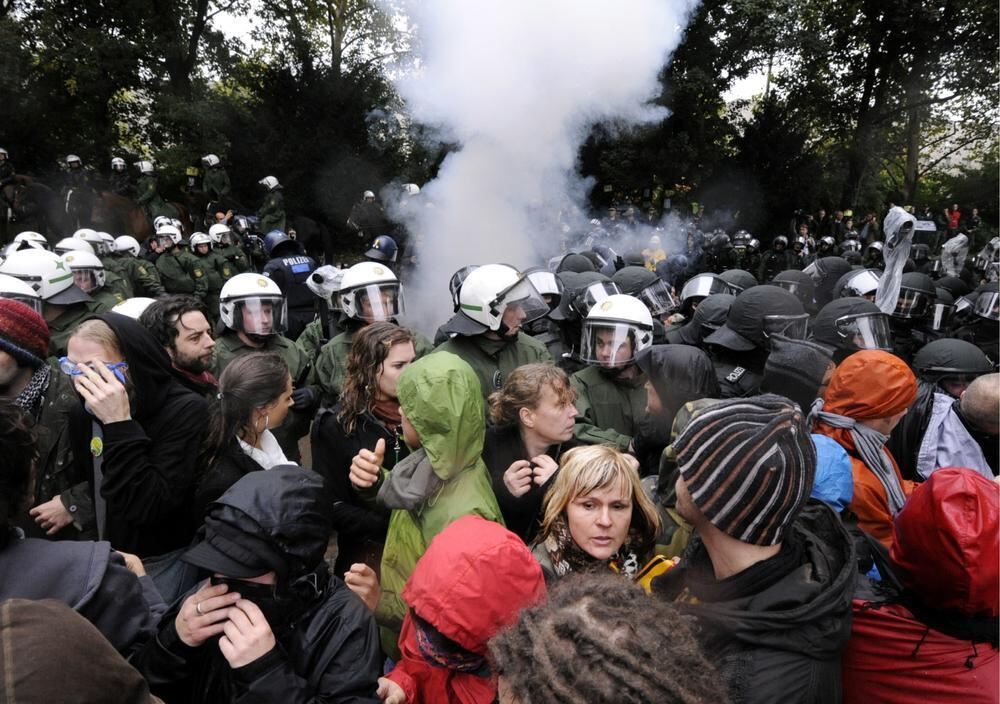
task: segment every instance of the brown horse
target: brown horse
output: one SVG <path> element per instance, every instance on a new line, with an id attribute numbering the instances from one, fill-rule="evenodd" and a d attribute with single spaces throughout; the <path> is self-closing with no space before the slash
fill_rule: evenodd
<path id="1" fill-rule="evenodd" d="M 91 217 L 95 229 L 116 233 L 130 234 L 142 243 L 153 233 L 153 227 L 143 208 L 132 200 L 109 191 L 100 191 L 95 201 Z M 175 210 L 177 218 L 182 224 L 182 232 L 186 238 L 192 231 L 190 218 L 187 208 L 179 202 L 167 202 Z"/>

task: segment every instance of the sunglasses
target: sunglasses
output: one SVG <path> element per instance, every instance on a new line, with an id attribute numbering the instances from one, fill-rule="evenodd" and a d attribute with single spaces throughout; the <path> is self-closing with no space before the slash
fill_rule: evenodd
<path id="1" fill-rule="evenodd" d="M 81 376 L 83 372 L 78 364 L 70 360 L 65 356 L 58 359 L 60 371 L 70 376 Z M 124 372 L 128 367 L 127 361 L 111 364 L 105 363 L 105 367 L 114 374 L 117 379 L 124 385 L 126 382 Z M 90 365 L 93 370 L 94 367 L 92 362 Z"/>

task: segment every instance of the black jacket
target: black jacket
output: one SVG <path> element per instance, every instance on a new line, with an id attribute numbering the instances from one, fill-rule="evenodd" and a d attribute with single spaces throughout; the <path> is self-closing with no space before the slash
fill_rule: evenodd
<path id="1" fill-rule="evenodd" d="M 735 704 L 774 702 L 817 703 L 840 703 L 842 693 L 840 655 L 850 636 L 852 599 L 857 572 L 854 545 L 833 509 L 812 500 L 794 522 L 785 542 L 795 541 L 801 551 L 798 566 L 762 590 L 730 600 L 705 603 L 678 603 L 678 610 L 695 618 L 701 630 L 702 647 L 710 660 L 716 665 L 729 688 Z M 699 567 L 711 574 L 709 557 L 701 541 L 694 536 L 679 566 L 654 581 L 654 593 L 664 598 L 685 600 Z"/>
<path id="2" fill-rule="evenodd" d="M 148 331 L 132 319 L 113 313 L 97 316 L 110 325 L 118 338 L 129 366 L 128 376 L 133 386 L 132 419 L 103 426 L 102 473 L 101 493 L 106 503 L 106 538 L 115 548 L 144 557 L 160 555 L 189 544 L 194 532 L 193 505 L 196 457 L 208 420 L 206 400 L 180 384 L 174 377 L 169 357 Z M 89 479 L 93 492 L 92 417 L 81 408 L 71 420 L 76 461 L 83 463 L 82 474 Z"/>
<path id="3" fill-rule="evenodd" d="M 399 433 L 394 433 L 368 412 L 358 417 L 354 432 L 348 436 L 336 416 L 342 408 L 339 404 L 332 409 L 321 409 L 313 425 L 312 437 L 313 469 L 323 477 L 331 508 L 331 517 L 334 529 L 337 533 L 338 553 L 334 573 L 340 577 L 354 562 L 363 562 L 379 572 L 381 548 L 384 544 L 391 512 L 362 500 L 351 484 L 349 474 L 352 459 L 362 449 L 373 450 L 379 438 L 387 443 L 382 467 L 389 470 L 410 453 Z"/>
<path id="4" fill-rule="evenodd" d="M 292 465 L 283 465 L 264 472 L 251 472 L 226 491 L 210 508 L 210 522 L 198 533 L 212 545 L 226 545 L 230 555 L 243 551 L 264 557 L 279 575 L 276 596 L 266 604 L 251 596 L 266 613 L 277 644 L 271 651 L 250 664 L 233 670 L 222 655 L 215 637 L 192 649 L 179 640 L 174 619 L 186 596 L 179 599 L 162 619 L 158 636 L 133 658 L 133 663 L 150 684 L 152 691 L 168 702 L 227 704 L 231 702 L 248 703 L 317 704 L 378 702 L 375 691 L 382 662 L 374 616 L 340 579 L 331 576 L 323 557 L 330 534 L 328 518 L 324 512 L 322 480 L 311 471 Z"/>
<path id="5" fill-rule="evenodd" d="M 194 497 L 194 518 L 199 526 L 209 504 L 217 499 L 242 477 L 250 472 L 264 470 L 261 466 L 243 451 L 235 436 L 218 458 L 205 472 L 198 481 Z"/>
<path id="6" fill-rule="evenodd" d="M 482 457 L 489 471 L 494 492 L 507 528 L 516 534 L 529 545 L 534 538 L 541 523 L 543 498 L 557 475 L 557 470 L 543 486 L 533 485 L 526 494 L 516 498 L 510 493 L 503 481 L 503 475 L 512 463 L 519 460 L 530 460 L 517 425 L 506 427 L 490 426 L 486 431 Z M 565 444 L 550 446 L 547 454 L 557 461 L 561 453 L 578 445 L 577 441 L 572 439 Z"/>

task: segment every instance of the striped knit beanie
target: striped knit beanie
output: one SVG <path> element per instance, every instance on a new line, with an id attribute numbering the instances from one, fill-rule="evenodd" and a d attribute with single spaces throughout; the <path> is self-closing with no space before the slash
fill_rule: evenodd
<path id="1" fill-rule="evenodd" d="M 816 462 L 815 450 L 800 409 L 788 399 L 772 394 L 717 403 L 697 413 L 673 444 L 679 470 L 694 504 L 715 527 L 740 541 L 761 546 L 775 545 L 783 540 L 785 532 L 809 497 L 813 484 Z"/>
<path id="2" fill-rule="evenodd" d="M 0 350 L 7 352 L 22 365 L 34 368 L 44 365 L 49 350 L 49 330 L 44 319 L 26 304 L 10 299 L 0 298 Z"/>

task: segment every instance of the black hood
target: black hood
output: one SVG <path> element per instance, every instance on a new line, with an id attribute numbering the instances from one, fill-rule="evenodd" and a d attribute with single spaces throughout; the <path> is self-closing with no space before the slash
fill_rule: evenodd
<path id="1" fill-rule="evenodd" d="M 663 405 L 663 413 L 657 423 L 662 426 L 668 435 L 676 414 L 684 404 L 699 399 L 719 396 L 719 387 L 714 367 L 708 355 L 699 348 L 681 344 L 663 344 L 650 347 L 641 351 L 636 358 L 636 364 L 652 384 Z"/>
<path id="2" fill-rule="evenodd" d="M 208 570 L 235 577 L 252 575 L 274 570 L 282 583 L 288 584 L 313 571 L 322 561 L 332 529 L 322 479 L 318 474 L 295 465 L 282 465 L 263 471 L 250 472 L 241 478 L 218 499 L 207 507 L 205 523 L 198 531 L 199 542 L 184 555 L 184 560 Z M 245 567 L 245 575 L 235 573 Z"/>
<path id="3" fill-rule="evenodd" d="M 851 607 L 857 568 L 853 542 L 833 510 L 820 502 L 811 499 L 792 525 L 789 540 L 798 540 L 804 549 L 800 566 L 771 586 L 752 596 L 703 605 L 679 605 L 680 610 L 695 616 L 704 632 L 706 652 L 729 648 L 736 644 L 753 649 L 765 648 L 823 659 L 836 658 L 850 637 Z M 708 560 L 707 552 L 699 540 L 694 539 L 684 557 L 692 561 Z"/>
<path id="4" fill-rule="evenodd" d="M 178 380 L 179 373 L 173 367 L 169 356 L 149 331 L 135 320 L 126 316 L 110 312 L 95 316 L 111 327 L 117 338 L 128 365 L 128 376 L 135 390 L 137 418 L 157 412 L 162 406 L 167 396 L 170 385 Z"/>

